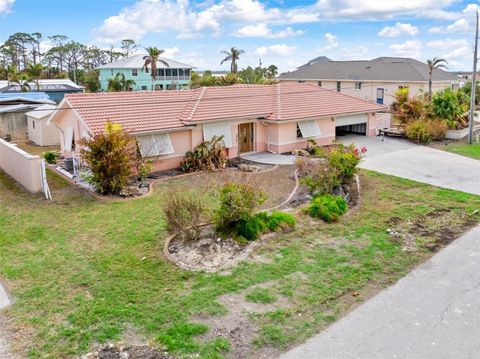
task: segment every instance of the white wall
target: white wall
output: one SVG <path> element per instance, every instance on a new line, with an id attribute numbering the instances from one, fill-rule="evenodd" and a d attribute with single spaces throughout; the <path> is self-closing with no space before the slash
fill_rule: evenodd
<path id="1" fill-rule="evenodd" d="M 34 193 L 42 191 L 41 182 L 41 173 L 40 166 L 41 158 L 38 156 L 30 154 L 18 148 L 12 144 L 0 139 L 0 168 L 19 183 L 30 192 Z"/>
<path id="2" fill-rule="evenodd" d="M 51 146 L 60 144 L 60 131 L 52 124 L 49 125 L 47 122 L 48 117 L 42 119 L 38 119 L 28 116 L 27 115 L 28 123 L 28 136 L 29 140 L 40 146 Z M 35 123 L 35 129 L 33 124 Z"/>

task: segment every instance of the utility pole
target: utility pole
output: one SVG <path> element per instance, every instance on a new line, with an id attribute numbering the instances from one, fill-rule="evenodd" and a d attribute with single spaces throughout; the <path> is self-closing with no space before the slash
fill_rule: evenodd
<path id="1" fill-rule="evenodd" d="M 477 10 L 476 13 L 476 25 L 475 42 L 474 55 L 473 66 L 472 83 L 471 88 L 470 111 L 469 131 L 468 142 L 471 145 L 473 141 L 473 127 L 475 112 L 476 83 L 477 61 L 478 35 L 479 27 L 479 15 Z"/>

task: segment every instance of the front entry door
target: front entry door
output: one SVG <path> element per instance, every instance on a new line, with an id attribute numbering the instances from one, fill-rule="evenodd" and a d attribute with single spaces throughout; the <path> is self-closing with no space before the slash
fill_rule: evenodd
<path id="1" fill-rule="evenodd" d="M 239 127 L 239 134 L 238 138 L 239 142 L 239 152 L 249 152 L 253 150 L 253 123 L 249 123 L 245 124 L 240 124 Z"/>

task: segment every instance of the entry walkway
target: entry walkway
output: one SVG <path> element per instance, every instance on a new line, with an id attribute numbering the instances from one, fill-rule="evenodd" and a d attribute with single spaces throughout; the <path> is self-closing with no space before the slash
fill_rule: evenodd
<path id="1" fill-rule="evenodd" d="M 295 162 L 295 156 L 291 155 L 287 155 L 275 154 L 268 152 L 249 152 L 247 153 L 240 154 L 240 158 L 254 162 L 265 164 L 278 165 L 293 165 Z"/>

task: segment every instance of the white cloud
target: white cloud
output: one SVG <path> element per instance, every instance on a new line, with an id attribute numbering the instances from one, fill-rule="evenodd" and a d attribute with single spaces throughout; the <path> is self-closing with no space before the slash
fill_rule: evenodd
<path id="1" fill-rule="evenodd" d="M 274 45 L 268 46 L 263 46 L 256 49 L 255 53 L 261 56 L 265 56 L 270 55 L 284 57 L 292 55 L 296 50 L 296 46 L 289 46 L 285 44 L 278 44 Z"/>
<path id="2" fill-rule="evenodd" d="M 163 54 L 160 56 L 164 57 L 169 58 L 174 58 L 179 54 L 180 50 L 176 45 L 175 47 L 169 48 L 165 48 Z"/>
<path id="3" fill-rule="evenodd" d="M 379 32 L 379 36 L 386 37 L 397 37 L 403 35 L 407 35 L 414 36 L 418 34 L 419 32 L 418 28 L 412 24 L 396 22 L 395 26 L 387 26 L 385 27 Z"/>
<path id="4" fill-rule="evenodd" d="M 395 44 L 391 45 L 390 47 L 395 53 L 398 56 L 404 57 L 419 58 L 421 53 L 422 47 L 422 43 L 418 40 L 411 40 L 403 43 Z"/>
<path id="5" fill-rule="evenodd" d="M 443 57 L 447 59 L 463 57 L 463 58 L 467 56 L 472 54 L 473 51 L 467 46 L 463 47 L 460 47 L 455 49 L 450 52 L 443 55 Z M 472 58 L 473 60 L 473 55 Z"/>
<path id="6" fill-rule="evenodd" d="M 317 0 L 316 4 L 296 6 L 292 8 L 270 7 L 267 2 L 256 0 L 208 0 L 199 4 L 189 0 L 137 0 L 134 4 L 124 8 L 116 15 L 107 18 L 95 32 L 99 41 L 114 42 L 126 37 L 138 40 L 148 33 L 171 32 L 176 32 L 180 38 L 191 38 L 198 37 L 201 32 L 210 31 L 216 34 L 220 34 L 224 24 L 234 23 L 244 25 L 239 31 L 239 36 L 249 36 L 257 30 L 264 30 L 264 37 L 283 38 L 290 36 L 301 35 L 300 30 L 295 31 L 289 28 L 278 32 L 265 32 L 265 28 L 271 25 L 317 22 L 325 20 L 360 19 L 364 20 L 393 18 L 397 16 L 406 16 L 441 19 L 458 19 L 463 16 L 461 12 L 444 11 L 457 0 L 406 0 L 398 1 L 376 0 L 364 0 L 360 6 L 357 0 Z"/>
<path id="7" fill-rule="evenodd" d="M 339 44 L 338 39 L 336 36 L 330 33 L 326 33 L 325 32 L 324 37 L 325 46 L 321 47 L 316 50 L 316 52 L 321 53 L 326 52 L 338 47 Z"/>
<path id="8" fill-rule="evenodd" d="M 462 18 L 447 26 L 433 27 L 428 30 L 429 33 L 447 33 L 464 32 L 468 32 L 472 30 L 472 26 L 470 25 L 469 21 L 463 18 Z"/>
<path id="9" fill-rule="evenodd" d="M 359 19 L 371 19 L 392 18 L 399 15 L 410 15 L 431 18 L 453 18 L 458 17 L 458 14 L 451 13 L 441 10 L 456 2 L 455 0 L 405 0 L 399 1 L 377 0 L 363 0 L 360 5 L 358 0 L 317 0 L 316 8 L 325 13 L 325 17 Z"/>
<path id="10" fill-rule="evenodd" d="M 340 54 L 340 59 L 351 60 L 364 60 L 369 54 L 370 53 L 368 47 L 361 45 L 357 46 L 349 47 L 343 47 L 340 51 L 339 56 Z"/>
<path id="11" fill-rule="evenodd" d="M 302 30 L 293 30 L 290 26 L 282 30 L 273 32 L 266 24 L 262 23 L 255 25 L 247 25 L 241 28 L 234 33 L 235 36 L 240 37 L 249 37 L 272 38 L 284 38 L 303 35 L 306 32 Z"/>
<path id="12" fill-rule="evenodd" d="M 0 0 L 0 14 L 5 13 L 6 13 L 10 12 L 11 9 L 15 1 L 16 0 Z"/>
<path id="13" fill-rule="evenodd" d="M 447 39 L 429 41 L 426 45 L 430 47 L 439 48 L 443 48 L 462 47 L 467 47 L 469 46 L 469 42 L 465 39 L 453 39 L 445 38 Z"/>

